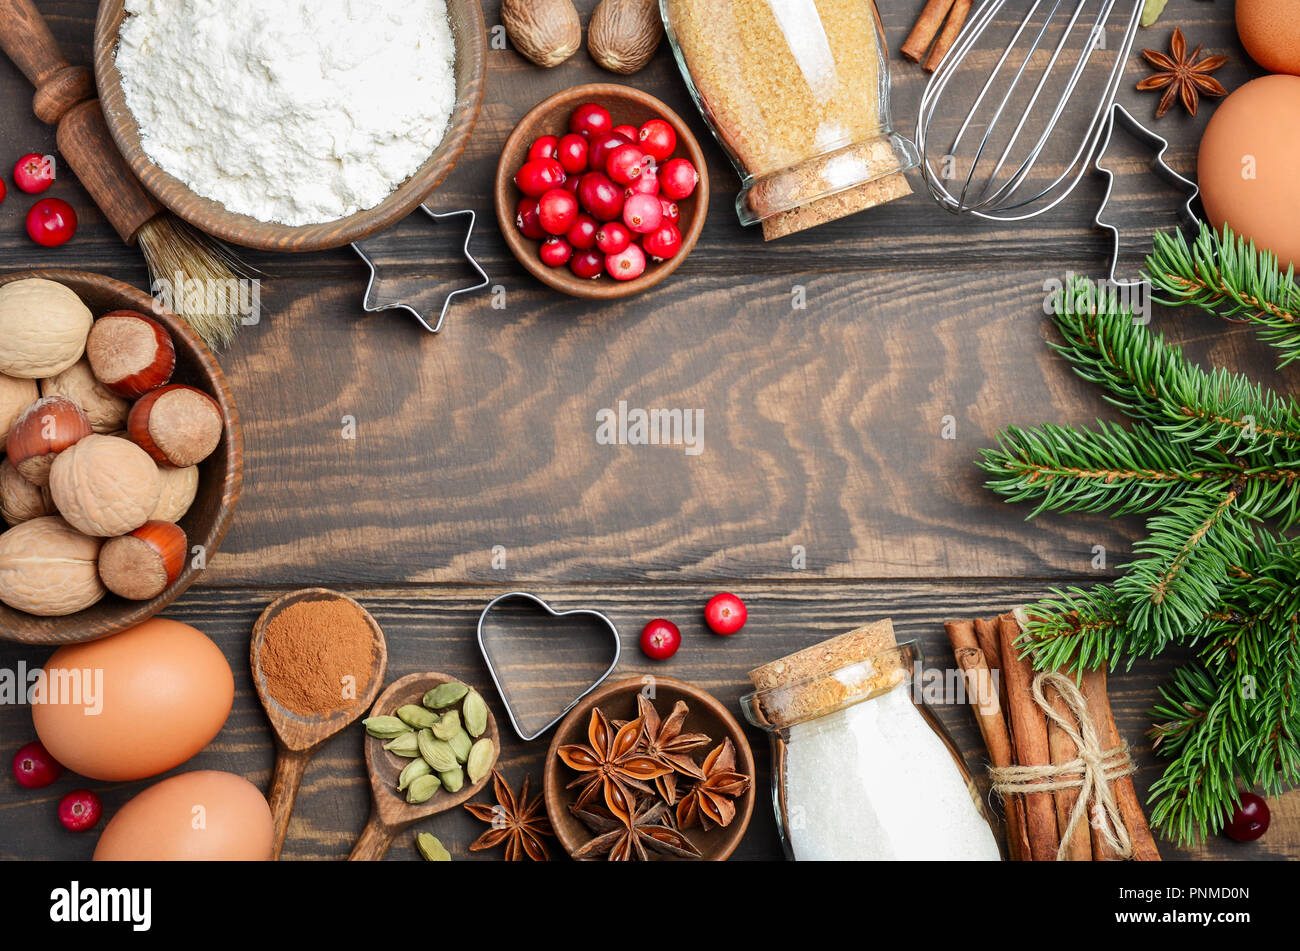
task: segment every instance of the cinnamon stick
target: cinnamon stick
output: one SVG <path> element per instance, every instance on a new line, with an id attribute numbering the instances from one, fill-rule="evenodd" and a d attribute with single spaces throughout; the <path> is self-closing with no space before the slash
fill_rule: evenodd
<path id="1" fill-rule="evenodd" d="M 955 42 L 972 8 L 972 0 L 955 0 L 944 25 L 924 61 L 923 69 L 928 72 L 934 72 Z"/>
<path id="2" fill-rule="evenodd" d="M 933 42 L 955 0 L 929 0 L 901 48 L 902 55 L 913 62 L 920 62 Z"/>
<path id="3" fill-rule="evenodd" d="M 974 621 L 975 634 L 980 648 L 984 653 L 990 669 L 998 672 L 999 697 L 1002 708 L 1006 710 L 1006 700 L 1005 679 L 1001 674 L 1001 651 L 996 623 L 981 618 Z"/>
<path id="4" fill-rule="evenodd" d="M 1028 661 L 1020 658 L 1016 642 L 1022 632 L 1020 626 L 1012 615 L 1006 614 L 997 618 L 1002 659 L 1002 674 L 1006 682 L 1008 710 L 1019 766 L 1050 766 L 1050 755 L 1046 720 L 1032 695 L 1033 671 Z M 1029 793 L 1023 796 L 1027 832 L 1032 861 L 1054 861 L 1059 843 L 1054 800 L 1051 793 Z"/>
<path id="5" fill-rule="evenodd" d="M 1059 838 L 1066 843 L 1065 858 L 1070 861 L 1092 861 L 1093 851 L 1090 834 L 1091 825 L 1086 816 L 1075 828 L 1067 841 L 1065 837 L 1072 813 L 1080 795 L 1080 789 L 1064 789 L 1053 792 Z M 1065 731 L 1050 719 L 1047 724 L 1049 747 L 1052 765 L 1059 766 L 1077 758 L 1079 749 Z M 1054 711 L 1070 723 L 1074 722 L 1073 715 L 1059 694 L 1052 686 L 1047 685 L 1044 692 Z M 1080 779 L 1080 773 L 1073 773 L 1061 779 Z"/>
<path id="6" fill-rule="evenodd" d="M 1137 794 L 1132 775 L 1114 781 L 1111 786 L 1132 845 L 1134 861 L 1162 861 Z M 1106 670 L 1102 669 L 1086 672 L 1083 677 L 1083 692 L 1103 751 L 1119 746 L 1121 740 L 1108 699 Z M 1098 837 L 1094 831 L 1093 840 L 1095 858 L 1099 860 L 1113 860 L 1119 858 L 1103 843 L 1098 849 Z"/>

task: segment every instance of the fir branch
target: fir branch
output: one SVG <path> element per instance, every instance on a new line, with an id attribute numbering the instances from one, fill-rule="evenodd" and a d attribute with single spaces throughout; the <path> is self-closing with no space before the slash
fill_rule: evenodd
<path id="1" fill-rule="evenodd" d="M 1220 318 L 1253 324 L 1260 338 L 1280 351 L 1283 367 L 1300 357 L 1300 287 L 1295 283 L 1293 266 L 1282 272 L 1277 256 L 1234 234 L 1226 224 L 1221 235 L 1204 222 L 1194 243 L 1190 245 L 1181 231 L 1155 234 L 1152 254 L 1146 260 L 1146 274 L 1158 294 L 1157 301 L 1170 305 L 1193 305 Z"/>
<path id="2" fill-rule="evenodd" d="M 1089 590 L 1073 586 L 1063 589 L 1051 589 L 1048 597 L 1025 609 L 1029 622 L 1020 643 L 1022 655 L 1030 657 L 1034 667 L 1040 670 L 1064 669 L 1074 673 L 1104 665 L 1114 670 L 1125 657 L 1131 667 L 1132 660 L 1127 635 L 1127 611 L 1114 590 L 1107 585 L 1097 585 Z"/>

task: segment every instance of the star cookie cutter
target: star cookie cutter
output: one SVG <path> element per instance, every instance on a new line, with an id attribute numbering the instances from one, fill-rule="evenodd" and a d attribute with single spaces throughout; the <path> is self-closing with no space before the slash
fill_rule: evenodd
<path id="1" fill-rule="evenodd" d="M 512 726 L 522 740 L 531 741 L 541 736 L 561 721 L 577 704 L 605 681 L 617 666 L 621 653 L 621 643 L 617 628 L 612 620 L 601 612 L 591 609 L 575 609 L 564 611 L 557 611 L 541 598 L 525 591 L 510 591 L 495 598 L 487 604 L 480 615 L 477 630 L 477 640 L 479 648 Z M 606 670 L 593 682 L 574 698 L 546 725 L 531 733 L 525 732 L 516 715 L 484 640 L 484 625 L 492 611 L 503 602 L 512 599 L 524 600 L 553 618 L 558 618 L 581 615 L 597 618 L 610 633 L 614 647 L 612 660 Z"/>
<path id="2" fill-rule="evenodd" d="M 363 300 L 363 309 L 367 314 L 396 309 L 404 310 L 413 316 L 425 330 L 435 334 L 441 330 L 449 308 L 455 297 L 486 288 L 490 282 L 487 274 L 470 251 L 470 242 L 476 221 L 476 213 L 470 208 L 441 213 L 433 211 L 422 203 L 418 209 L 436 222 L 460 216 L 468 216 L 469 220 L 462 249 L 463 257 L 480 276 L 483 280 L 473 285 L 455 289 L 446 295 L 436 321 L 431 323 L 425 313 L 405 302 L 397 301 L 378 303 L 372 299 L 377 278 L 377 267 L 371 256 L 361 246 L 372 238 L 353 242 L 352 247 L 368 266 L 370 275 Z"/>
<path id="3" fill-rule="evenodd" d="M 1142 124 L 1119 103 L 1114 103 L 1104 138 L 1096 154 L 1094 170 L 1106 178 L 1105 192 L 1094 220 L 1094 225 L 1111 235 L 1111 250 L 1107 277 L 1112 286 L 1137 286 L 1147 282 L 1143 280 L 1117 281 L 1115 275 L 1119 263 L 1121 238 L 1119 227 L 1106 220 L 1106 210 L 1112 196 L 1116 173 L 1104 165 L 1106 153 L 1112 141 L 1116 124 L 1122 125 L 1127 133 L 1151 149 L 1154 154 L 1150 164 L 1151 170 L 1163 181 L 1188 196 L 1179 208 L 1180 226 L 1196 228 L 1201 221 L 1192 208 L 1199 196 L 1199 185 L 1175 171 L 1165 160 L 1165 154 L 1169 147 L 1168 141 Z"/>

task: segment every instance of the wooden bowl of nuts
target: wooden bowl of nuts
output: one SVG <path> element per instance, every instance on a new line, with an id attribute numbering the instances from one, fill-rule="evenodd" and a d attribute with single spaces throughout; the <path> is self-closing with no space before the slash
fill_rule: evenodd
<path id="1" fill-rule="evenodd" d="M 495 203 L 499 227 L 513 254 L 533 276 L 554 289 L 583 299 L 612 300 L 646 291 L 670 276 L 693 249 L 703 228 L 710 194 L 704 155 L 695 136 L 682 118 L 662 101 L 635 88 L 616 84 L 589 84 L 569 88 L 539 103 L 520 120 L 501 150 L 495 182 Z"/>
<path id="2" fill-rule="evenodd" d="M 0 447 L 0 514 L 8 528 L 0 537 L 0 639 L 37 644 L 71 644 L 109 636 L 150 618 L 174 601 L 193 581 L 214 554 L 230 524 L 242 484 L 242 441 L 235 403 L 216 358 L 189 326 L 141 291 L 105 276 L 71 270 L 39 270 L 0 275 Z"/>
<path id="3" fill-rule="evenodd" d="M 546 809 L 558 840 L 574 859 L 726 860 L 738 846 L 750 821 L 755 795 L 755 763 L 742 727 L 722 703 L 700 688 L 674 679 L 639 677 L 603 686 L 582 700 L 558 726 L 543 767 Z M 603 769 L 605 762 L 617 762 L 615 769 Z"/>

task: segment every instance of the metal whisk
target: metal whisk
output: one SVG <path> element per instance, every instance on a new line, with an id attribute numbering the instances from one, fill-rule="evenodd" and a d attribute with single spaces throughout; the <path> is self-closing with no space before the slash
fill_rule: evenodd
<path id="1" fill-rule="evenodd" d="M 1018 222 L 1045 213 L 1065 199 L 1083 178 L 1107 137 L 1113 103 L 1138 29 L 1143 0 L 1028 0 L 1028 10 L 979 85 L 980 60 L 997 54 L 989 39 L 992 27 L 1014 24 L 1015 3 L 1007 21 L 999 19 L 1007 0 L 985 0 L 973 14 L 922 95 L 915 138 L 922 156 L 921 168 L 933 198 L 949 211 L 994 220 Z M 949 100 L 973 94 L 974 99 L 951 140 L 941 130 L 944 118 L 954 121 L 961 115 L 959 104 L 950 108 Z M 1124 24 L 1120 46 L 1107 46 L 1109 27 Z M 1047 156 L 1049 141 L 1069 136 L 1068 146 Z M 1109 49 L 1117 53 L 1108 73 L 1100 51 Z M 1043 159 L 1048 170 L 1036 178 L 1032 173 Z M 1059 169 L 1057 155 L 1066 155 Z M 1132 7 L 1125 24 L 1122 15 Z"/>

